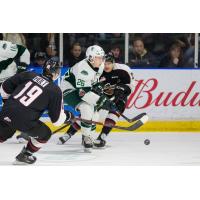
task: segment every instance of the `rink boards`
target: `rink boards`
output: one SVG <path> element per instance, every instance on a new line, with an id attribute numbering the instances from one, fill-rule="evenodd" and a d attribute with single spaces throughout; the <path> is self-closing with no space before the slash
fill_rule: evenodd
<path id="1" fill-rule="evenodd" d="M 184 131 L 196 132 L 200 131 L 200 70 L 196 69 L 183 69 L 179 70 L 169 69 L 133 69 L 133 74 L 135 78 L 135 85 L 132 85 L 132 92 L 128 99 L 127 108 L 124 114 L 130 118 L 131 118 L 145 111 L 149 116 L 150 119 L 148 123 L 139 129 L 138 131 Z M 55 128 L 49 121 L 47 115 L 44 115 L 42 118 L 48 125 L 53 131 Z M 118 123 L 119 124 L 124 126 L 128 126 L 129 124 L 121 118 Z M 63 76 L 68 68 L 63 68 L 61 75 L 62 75 L 57 82 L 60 83 Z M 40 73 L 42 69 L 36 68 L 31 68 L 30 66 L 30 70 Z M 102 122 L 105 116 L 100 118 Z M 100 127 L 97 127 L 97 130 L 100 130 Z M 68 107 L 66 108 L 72 110 L 72 109 Z"/>

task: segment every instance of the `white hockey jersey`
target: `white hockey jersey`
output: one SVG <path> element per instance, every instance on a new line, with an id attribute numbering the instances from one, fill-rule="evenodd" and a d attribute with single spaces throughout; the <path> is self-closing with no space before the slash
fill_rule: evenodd
<path id="1" fill-rule="evenodd" d="M 63 81 L 61 85 L 62 90 L 68 89 L 72 87 L 75 88 L 91 88 L 93 84 L 94 84 L 99 81 L 99 79 L 101 75 L 103 72 L 104 67 L 103 63 L 99 68 L 93 68 L 89 62 L 85 59 L 76 64 L 66 73 Z M 70 85 L 66 83 L 66 80 L 69 84 L 70 82 Z"/>
<path id="2" fill-rule="evenodd" d="M 15 59 L 19 58 L 21 63 L 30 64 L 30 54 L 28 50 L 24 47 L 20 45 L 14 44 L 10 42 L 6 41 L 0 40 L 0 83 L 17 73 L 17 67 L 15 61 Z"/>

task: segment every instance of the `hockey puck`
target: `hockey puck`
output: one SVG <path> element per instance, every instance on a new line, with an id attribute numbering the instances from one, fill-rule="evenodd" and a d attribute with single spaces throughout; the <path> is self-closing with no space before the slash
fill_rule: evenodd
<path id="1" fill-rule="evenodd" d="M 149 145 L 150 144 L 150 140 L 149 139 L 145 139 L 144 142 L 145 145 Z"/>

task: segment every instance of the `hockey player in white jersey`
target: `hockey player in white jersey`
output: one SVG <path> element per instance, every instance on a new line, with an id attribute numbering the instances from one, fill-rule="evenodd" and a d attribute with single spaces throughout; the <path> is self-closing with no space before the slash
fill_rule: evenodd
<path id="1" fill-rule="evenodd" d="M 81 118 L 88 120 L 92 120 L 97 121 L 98 119 L 98 112 L 95 111 L 98 110 L 98 106 L 103 106 L 102 99 L 106 97 L 100 95 L 100 94 L 92 89 L 95 84 L 99 82 L 99 78 L 103 72 L 104 64 L 104 56 L 105 54 L 103 49 L 100 46 L 94 45 L 87 48 L 86 54 L 86 59 L 83 60 L 74 65 L 65 76 L 64 80 L 61 87 L 66 88 L 63 93 L 64 103 L 71 106 L 80 111 Z M 75 122 L 75 123 L 71 125 L 68 131 L 81 129 L 81 132 L 83 136 L 83 144 L 85 148 L 89 148 L 93 147 L 93 141 L 92 137 L 93 129 L 93 125 L 89 123 L 82 122 L 79 124 Z M 67 132 L 66 134 L 59 138 L 59 143 L 62 144 L 68 139 L 69 136 Z M 106 100 L 103 101 L 105 104 Z"/>
<path id="2" fill-rule="evenodd" d="M 28 49 L 21 45 L 11 43 L 11 42 L 0 40 L 0 84 L 7 79 L 12 76 L 19 72 L 25 71 L 28 64 L 29 65 L 30 63 L 30 54 L 28 50 Z M 17 67 L 15 60 L 19 59 L 19 63 Z"/>
<path id="3" fill-rule="evenodd" d="M 15 44 L 12 43 L 8 41 L 0 40 L 0 85 L 7 79 L 13 76 L 17 73 L 19 73 L 25 71 L 26 71 L 27 66 L 30 64 L 30 54 L 27 48 L 21 45 Z M 28 135 L 22 132 L 21 134 L 17 136 L 17 139 L 19 143 L 24 142 L 24 139 L 27 139 Z M 16 61 L 20 61 L 19 62 L 17 67 Z"/>
<path id="4" fill-rule="evenodd" d="M 127 99 L 131 92 L 134 87 L 134 79 L 132 71 L 127 65 L 123 64 L 115 63 L 113 54 L 112 53 L 108 53 L 105 57 L 105 64 L 104 71 L 100 78 L 99 84 L 99 88 L 102 88 L 103 92 L 103 94 L 107 96 L 108 98 L 112 100 L 113 104 L 111 106 L 107 106 L 107 115 L 105 121 L 105 123 L 113 125 L 115 125 L 115 124 L 119 117 L 119 113 L 123 113 L 125 109 Z M 104 126 L 102 130 L 97 139 L 96 141 L 95 139 L 93 145 L 97 147 L 101 147 L 105 146 L 106 142 L 105 138 L 106 138 L 109 133 L 110 133 L 112 129 L 113 128 Z M 64 143 L 72 137 L 77 131 L 80 127 L 76 126 L 72 126 L 63 137 L 60 137 L 60 142 Z M 109 109 L 114 106 L 114 109 Z M 101 108 L 105 110 L 106 107 Z M 93 126 L 94 131 L 95 130 L 95 126 Z"/>

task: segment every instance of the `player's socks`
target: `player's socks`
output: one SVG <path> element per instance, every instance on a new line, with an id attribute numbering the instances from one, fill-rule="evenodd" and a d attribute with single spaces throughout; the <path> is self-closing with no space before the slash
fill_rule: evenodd
<path id="1" fill-rule="evenodd" d="M 30 139 L 27 144 L 26 148 L 29 152 L 34 153 L 38 151 L 47 141 L 39 140 L 41 139 L 30 138 Z"/>
<path id="2" fill-rule="evenodd" d="M 91 134 L 92 132 L 91 130 L 92 124 L 84 122 L 81 122 L 81 126 L 82 138 L 82 144 L 86 150 L 87 149 L 94 147 L 93 146 L 93 139 Z"/>

